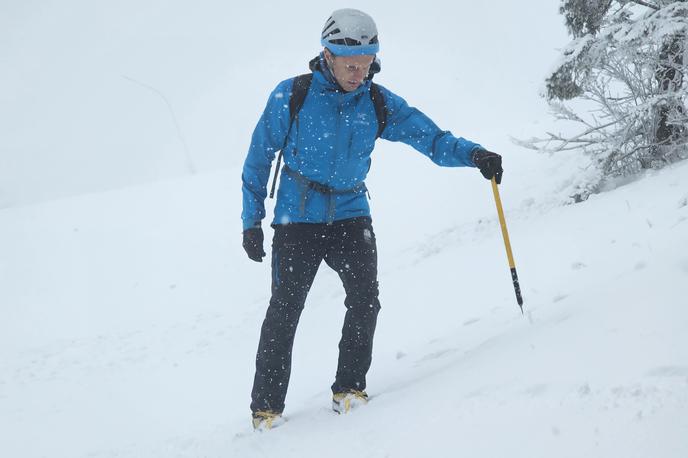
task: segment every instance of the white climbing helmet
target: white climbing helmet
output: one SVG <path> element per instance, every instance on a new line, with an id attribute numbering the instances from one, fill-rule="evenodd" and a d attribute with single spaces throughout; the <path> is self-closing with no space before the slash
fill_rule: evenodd
<path id="1" fill-rule="evenodd" d="M 347 56 L 358 55 L 375 55 L 379 50 L 378 34 L 376 25 L 371 16 L 359 10 L 353 9 L 341 9 L 333 12 L 326 22 L 321 35 L 321 44 L 326 47 L 335 55 Z"/>

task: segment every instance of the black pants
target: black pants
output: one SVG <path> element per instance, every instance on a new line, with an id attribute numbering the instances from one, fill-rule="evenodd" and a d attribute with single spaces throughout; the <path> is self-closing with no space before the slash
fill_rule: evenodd
<path id="1" fill-rule="evenodd" d="M 334 393 L 352 389 L 364 390 L 366 386 L 366 375 L 371 364 L 373 338 L 379 309 L 377 271 L 377 253 L 375 237 L 370 217 L 359 217 L 335 222 L 331 225 L 299 223 L 275 226 L 272 254 L 272 296 L 262 327 L 256 362 L 256 371 L 252 393 L 251 411 L 268 410 L 282 413 L 290 375 L 292 350 L 297 325 L 309 290 L 322 260 L 340 275 L 346 294 L 346 311 L 339 348 L 338 368 L 332 389 Z"/>

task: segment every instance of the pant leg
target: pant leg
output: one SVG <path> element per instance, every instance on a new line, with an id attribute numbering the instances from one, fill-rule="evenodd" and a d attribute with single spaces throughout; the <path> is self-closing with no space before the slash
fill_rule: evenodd
<path id="1" fill-rule="evenodd" d="M 255 412 L 261 410 L 283 412 L 290 375 L 293 342 L 299 319 L 309 290 L 325 252 L 323 232 L 324 225 L 316 224 L 292 224 L 281 226 L 275 226 L 272 254 L 272 294 L 262 327 L 256 360 L 256 370 L 252 392 L 251 410 Z"/>
<path id="2" fill-rule="evenodd" d="M 333 393 L 351 390 L 364 390 L 366 386 L 366 375 L 371 365 L 372 357 L 373 340 L 380 304 L 378 298 L 377 261 L 377 252 L 375 236 L 370 217 L 363 217 L 334 223 L 331 229 L 328 249 L 325 259 L 328 265 L 338 273 L 343 283 L 346 292 L 345 305 L 347 309 L 339 345 L 339 358 L 335 382 L 332 386 Z"/>

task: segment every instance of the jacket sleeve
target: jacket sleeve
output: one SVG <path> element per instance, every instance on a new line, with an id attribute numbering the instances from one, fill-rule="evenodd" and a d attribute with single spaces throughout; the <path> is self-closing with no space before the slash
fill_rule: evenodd
<path id="1" fill-rule="evenodd" d="M 247 156 L 244 162 L 242 173 L 242 186 L 243 204 L 241 217 L 244 229 L 257 225 L 265 216 L 265 199 L 267 195 L 267 186 L 270 176 L 271 165 L 277 151 L 282 148 L 288 131 L 289 115 L 289 100 L 291 88 L 291 80 L 287 80 L 280 83 L 272 92 L 265 108 L 254 130 Z"/>
<path id="2" fill-rule="evenodd" d="M 380 87 L 384 97 L 388 112 L 386 127 L 382 133 L 381 138 L 392 141 L 400 141 L 409 145 L 428 157 L 435 163 L 441 166 L 454 167 L 466 166 L 475 167 L 470 155 L 475 151 L 484 148 L 480 145 L 463 138 L 453 136 L 450 131 L 443 131 L 427 116 L 416 108 L 410 107 L 404 99 L 383 87 Z"/>

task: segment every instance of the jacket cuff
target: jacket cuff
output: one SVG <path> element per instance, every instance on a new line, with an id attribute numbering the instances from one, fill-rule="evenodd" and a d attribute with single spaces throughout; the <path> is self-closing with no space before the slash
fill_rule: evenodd
<path id="1" fill-rule="evenodd" d="M 243 222 L 243 229 L 244 231 L 248 229 L 255 228 L 260 228 L 261 226 L 261 222 L 259 219 L 258 221 L 252 220 L 242 220 Z"/>
<path id="2" fill-rule="evenodd" d="M 479 145 L 478 145 L 474 147 L 470 153 L 470 159 L 474 167 L 477 167 L 476 163 L 475 165 L 474 157 L 477 152 L 483 151 L 487 151 L 486 149 Z"/>

